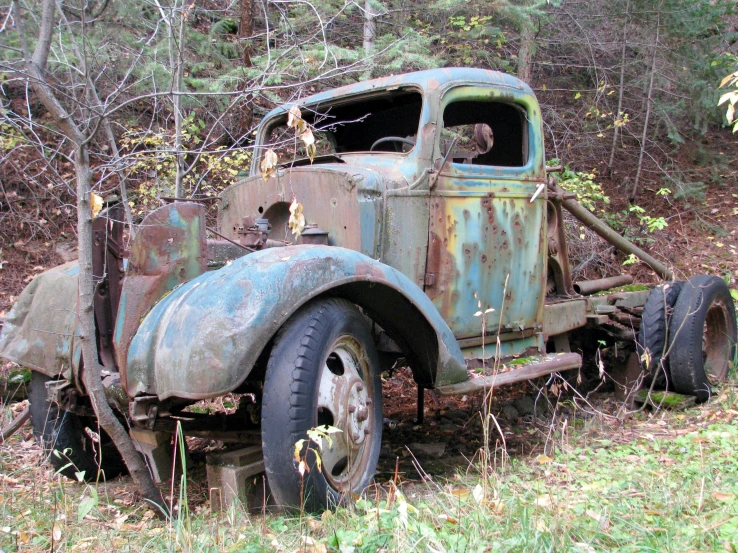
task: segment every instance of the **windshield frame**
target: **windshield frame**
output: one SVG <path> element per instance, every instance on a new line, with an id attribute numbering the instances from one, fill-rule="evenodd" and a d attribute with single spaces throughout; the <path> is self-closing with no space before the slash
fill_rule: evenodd
<path id="1" fill-rule="evenodd" d="M 253 160 L 250 175 L 258 175 L 260 171 L 259 167 L 264 154 L 269 148 L 268 138 L 273 130 L 281 125 L 286 125 L 289 109 L 294 105 L 298 106 L 303 113 L 309 112 L 326 113 L 332 108 L 361 103 L 370 100 L 375 100 L 396 95 L 410 95 L 414 93 L 418 95 L 420 102 L 420 108 L 415 135 L 416 145 L 407 151 L 365 150 L 355 150 L 317 155 L 312 163 L 345 163 L 348 156 L 388 156 L 395 157 L 399 156 L 406 159 L 417 155 L 421 128 L 427 108 L 427 98 L 425 92 L 420 86 L 413 84 L 398 86 L 396 85 L 381 89 L 338 97 L 330 100 L 303 105 L 299 103 L 291 103 L 280 106 L 279 111 L 264 119 L 258 127 Z M 288 168 L 306 165 L 306 156 L 300 156 L 290 160 L 279 160 L 277 166 L 281 168 Z M 326 128 L 330 125 L 325 125 L 321 128 Z"/>

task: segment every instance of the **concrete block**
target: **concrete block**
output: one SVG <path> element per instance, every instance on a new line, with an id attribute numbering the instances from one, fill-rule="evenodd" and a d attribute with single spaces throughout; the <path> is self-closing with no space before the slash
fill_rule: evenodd
<path id="1" fill-rule="evenodd" d="M 212 510 L 217 511 L 227 509 L 236 502 L 240 502 L 250 511 L 257 511 L 270 504 L 269 499 L 270 495 L 264 472 L 263 454 L 260 446 L 250 446 L 244 448 L 223 452 L 211 453 L 206 457 L 207 461 L 206 468 Z"/>
<path id="2" fill-rule="evenodd" d="M 629 354 L 625 363 L 614 368 L 611 374 L 613 380 L 615 384 L 615 398 L 626 403 L 628 407 L 632 406 L 633 399 L 635 392 L 641 384 L 641 365 L 637 353 L 633 352 Z"/>
<path id="3" fill-rule="evenodd" d="M 153 431 L 134 427 L 130 429 L 129 433 L 131 437 L 135 448 L 143 455 L 149 469 L 153 478 L 156 483 L 161 483 L 168 480 L 171 476 L 172 468 L 172 434 L 168 432 Z"/>

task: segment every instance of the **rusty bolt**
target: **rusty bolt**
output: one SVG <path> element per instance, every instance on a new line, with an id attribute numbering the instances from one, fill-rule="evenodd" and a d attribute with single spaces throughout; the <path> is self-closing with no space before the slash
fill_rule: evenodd
<path id="1" fill-rule="evenodd" d="M 348 409 L 349 413 L 354 413 L 356 410 L 356 406 L 354 405 L 349 405 Z"/>

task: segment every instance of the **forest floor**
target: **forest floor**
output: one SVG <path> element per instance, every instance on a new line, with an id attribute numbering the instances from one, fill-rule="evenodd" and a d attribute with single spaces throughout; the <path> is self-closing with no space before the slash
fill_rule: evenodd
<path id="1" fill-rule="evenodd" d="M 556 405 L 532 383 L 512 387 L 495 396 L 491 409 L 501 433 L 491 427 L 492 443 L 485 450 L 479 399 L 427 398 L 425 423 L 416 425 L 413 403 L 415 389 L 406 373 L 398 372 L 384 380 L 386 419 L 377 484 L 353 505 L 318 516 L 250 513 L 238 508 L 223 513 L 211 512 L 202 450 L 194 449 L 184 488 L 163 486 L 164 493 L 179 505 L 172 522 L 157 521 L 136 497 L 129 476 L 90 486 L 64 479 L 48 468 L 28 426 L 0 447 L 0 550 L 5 552 L 80 551 L 265 551 L 302 553 L 400 551 L 566 551 L 588 553 L 605 551 L 738 552 L 738 415 L 735 383 L 724 386 L 720 394 L 704 405 L 677 411 L 628 410 L 609 393 L 593 393 L 586 398 L 565 394 Z"/>

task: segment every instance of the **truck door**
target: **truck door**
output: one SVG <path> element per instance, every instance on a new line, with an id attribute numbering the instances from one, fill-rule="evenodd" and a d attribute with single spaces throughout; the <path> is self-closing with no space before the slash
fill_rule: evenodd
<path id="1" fill-rule="evenodd" d="M 545 297 L 546 269 L 545 235 L 546 221 L 545 171 L 539 107 L 531 92 L 495 87 L 463 86 L 448 90 L 442 98 L 436 145 L 437 167 L 446 159 L 431 189 L 429 240 L 425 280 L 425 290 L 447 322 L 457 339 L 480 337 L 482 333 L 482 321 L 475 313 L 491 308 L 496 310 L 487 316 L 487 335 L 524 332 L 528 335 L 539 331 Z"/>

